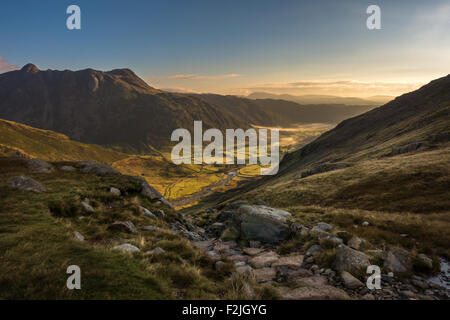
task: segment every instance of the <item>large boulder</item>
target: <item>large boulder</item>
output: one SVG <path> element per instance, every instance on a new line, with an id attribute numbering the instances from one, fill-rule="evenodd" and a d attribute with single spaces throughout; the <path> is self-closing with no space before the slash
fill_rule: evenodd
<path id="1" fill-rule="evenodd" d="M 27 167 L 33 171 L 40 173 L 50 173 L 52 170 L 53 166 L 49 163 L 43 160 L 39 159 L 32 159 L 27 162 Z"/>
<path id="2" fill-rule="evenodd" d="M 292 215 L 288 212 L 272 208 L 262 205 L 241 205 L 233 217 L 235 222 L 239 227 L 241 239 L 248 240 L 255 240 L 267 243 L 277 243 L 286 239 L 291 235 L 291 230 L 288 223 L 288 218 Z"/>
<path id="3" fill-rule="evenodd" d="M 371 264 L 368 256 L 362 252 L 355 250 L 344 245 L 340 245 L 336 252 L 336 258 L 334 264 L 336 270 L 340 272 L 346 271 L 353 275 L 359 275 L 366 272 L 367 267 Z"/>
<path id="4" fill-rule="evenodd" d="M 109 230 L 113 230 L 122 232 L 131 233 L 136 233 L 138 232 L 134 224 L 130 221 L 116 221 L 108 227 Z"/>
<path id="5" fill-rule="evenodd" d="M 87 173 L 96 174 L 101 176 L 111 174 L 119 174 L 119 172 L 115 169 L 110 166 L 92 161 L 83 161 L 78 163 L 80 164 L 78 165 L 82 166 L 81 172 L 83 173 Z"/>
<path id="6" fill-rule="evenodd" d="M 383 258 L 384 266 L 386 269 L 395 273 L 402 273 L 407 272 L 412 270 L 413 266 L 413 262 L 412 255 L 406 250 L 401 248 L 395 247 L 391 247 L 388 251 L 383 253 L 381 256 L 382 260 Z"/>
<path id="7" fill-rule="evenodd" d="M 8 186 L 12 188 L 21 190 L 37 192 L 38 193 L 44 192 L 47 190 L 46 189 L 42 184 L 35 180 L 29 177 L 25 176 L 16 176 L 9 180 L 8 185 Z"/>
<path id="8" fill-rule="evenodd" d="M 354 290 L 360 288 L 364 286 L 364 284 L 359 280 L 349 273 L 345 271 L 342 271 L 341 275 L 341 279 L 344 284 L 346 288 Z"/>

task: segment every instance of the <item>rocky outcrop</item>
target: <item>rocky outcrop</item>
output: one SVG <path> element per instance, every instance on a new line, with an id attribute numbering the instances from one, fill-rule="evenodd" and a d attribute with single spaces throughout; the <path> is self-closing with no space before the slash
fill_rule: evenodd
<path id="1" fill-rule="evenodd" d="M 78 163 L 82 168 L 81 167 L 81 172 L 84 173 L 94 174 L 102 176 L 112 174 L 119 174 L 119 172 L 115 169 L 110 166 L 92 161 L 83 161 Z"/>
<path id="2" fill-rule="evenodd" d="M 43 160 L 39 159 L 32 159 L 27 162 L 27 167 L 33 171 L 39 173 L 51 173 L 53 168 L 53 165 Z"/>
<path id="3" fill-rule="evenodd" d="M 346 271 L 353 275 L 358 275 L 365 272 L 367 268 L 370 264 L 369 256 L 359 251 L 350 248 L 344 245 L 340 245 L 336 252 L 336 256 L 334 264 L 335 269 L 339 272 Z"/>
<path id="4" fill-rule="evenodd" d="M 11 188 L 28 191 L 32 191 L 38 193 L 44 192 L 47 190 L 46 189 L 42 184 L 35 180 L 27 176 L 18 176 L 9 180 L 8 185 Z"/>

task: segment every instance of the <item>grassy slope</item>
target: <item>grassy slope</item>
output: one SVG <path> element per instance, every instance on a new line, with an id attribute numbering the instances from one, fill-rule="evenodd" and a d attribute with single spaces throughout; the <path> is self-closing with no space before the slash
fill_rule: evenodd
<path id="1" fill-rule="evenodd" d="M 0 262 L 0 298 L 46 299 L 51 298 L 66 299 L 79 298 L 114 299 L 118 298 L 135 299 L 216 298 L 225 292 L 222 274 L 213 270 L 213 262 L 179 236 L 171 232 L 167 222 L 175 220 L 178 215 L 168 208 L 163 208 L 167 215 L 166 221 L 146 218 L 138 209 L 138 205 L 143 205 L 153 211 L 158 206 L 139 195 L 139 185 L 134 178 L 123 175 L 99 177 L 95 175 L 55 171 L 49 175 L 28 172 L 22 159 L 0 158 Z M 38 180 L 47 188 L 47 192 L 40 194 L 9 189 L 6 184 L 10 177 L 25 174 Z M 160 227 L 163 231 L 143 232 L 137 234 L 115 233 L 107 229 L 108 225 L 117 220 L 131 220 L 136 226 L 153 225 Z M 73 264 L 80 266 L 82 271 L 82 290 L 66 290 L 66 268 Z M 141 253 L 130 255 L 111 250 L 112 246 L 124 242 L 132 243 L 141 249 Z M 90 215 L 82 212 L 80 200 L 89 197 L 96 212 Z M 164 248 L 167 252 L 159 256 L 147 256 L 142 253 L 157 246 Z M 122 197 L 117 197 L 107 192 L 112 185 L 127 193 Z M 86 237 L 86 241 L 81 243 L 73 240 L 73 231 L 78 231 Z M 60 209 L 58 215 L 56 210 L 50 211 L 49 207 Z M 86 218 L 79 219 L 80 214 Z"/>
<path id="2" fill-rule="evenodd" d="M 22 124 L 16 122 L 0 119 L 0 145 L 7 147 L 4 149 L 15 150 L 27 156 L 39 158 L 50 161 L 70 161 L 93 160 L 102 163 L 111 163 L 124 158 L 128 155 L 91 144 L 86 144 L 71 140 L 65 135 L 51 131 L 38 129 Z"/>

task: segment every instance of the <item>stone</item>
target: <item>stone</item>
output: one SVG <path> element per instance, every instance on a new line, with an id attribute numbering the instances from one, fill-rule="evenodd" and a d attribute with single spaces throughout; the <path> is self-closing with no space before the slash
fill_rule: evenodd
<path id="1" fill-rule="evenodd" d="M 113 187 L 110 188 L 110 193 L 116 196 L 120 196 L 121 195 L 121 191 L 117 188 Z"/>
<path id="2" fill-rule="evenodd" d="M 362 300 L 375 300 L 375 296 L 369 293 L 366 294 L 361 297 Z"/>
<path id="3" fill-rule="evenodd" d="M 62 165 L 59 169 L 62 171 L 67 172 L 72 172 L 76 171 L 76 168 L 72 166 L 65 165 L 63 167 Z"/>
<path id="4" fill-rule="evenodd" d="M 249 265 L 253 267 L 254 268 L 260 268 L 269 267 L 279 259 L 279 255 L 272 251 L 268 251 L 270 252 L 265 252 L 253 257 L 248 261 Z"/>
<path id="5" fill-rule="evenodd" d="M 354 250 L 359 250 L 363 241 L 359 238 L 357 237 L 353 237 L 348 241 L 347 245 L 351 248 L 356 249 Z"/>
<path id="6" fill-rule="evenodd" d="M 119 172 L 115 169 L 110 166 L 104 164 L 100 164 L 96 162 L 92 161 L 83 161 L 78 164 L 82 166 L 81 172 L 84 173 L 100 175 L 101 176 L 113 174 L 119 174 Z"/>
<path id="7" fill-rule="evenodd" d="M 325 285 L 317 288 L 313 287 L 301 287 L 294 289 L 284 288 L 286 287 L 279 288 L 283 300 L 346 300 L 350 298 L 346 292 L 340 289 L 327 285 Z"/>
<path id="8" fill-rule="evenodd" d="M 316 287 L 320 287 L 328 284 L 328 281 L 326 277 L 318 275 L 314 275 L 309 277 L 301 278 L 295 280 L 296 284 L 300 285 L 301 286 Z"/>
<path id="9" fill-rule="evenodd" d="M 397 247 L 390 247 L 388 251 L 382 253 L 381 257 L 384 263 L 384 267 L 388 270 L 395 273 L 402 273 L 407 272 L 412 270 L 413 265 L 413 261 L 412 256 L 407 250 Z"/>
<path id="10" fill-rule="evenodd" d="M 261 283 L 274 280 L 275 278 L 276 280 L 276 270 L 272 268 L 262 268 L 254 270 L 253 271 L 253 275 L 255 276 L 255 280 L 259 283 Z"/>
<path id="11" fill-rule="evenodd" d="M 214 260 L 220 260 L 221 258 L 221 256 L 217 253 L 215 251 L 209 250 L 211 251 L 207 251 L 206 254 L 209 257 Z"/>
<path id="12" fill-rule="evenodd" d="M 429 285 L 424 281 L 416 279 L 412 279 L 411 282 L 415 287 L 425 290 L 429 288 Z"/>
<path id="13" fill-rule="evenodd" d="M 226 254 L 230 252 L 230 246 L 222 242 L 217 242 L 219 243 L 216 243 L 213 250 L 218 253 L 221 253 Z"/>
<path id="14" fill-rule="evenodd" d="M 362 226 L 367 227 L 371 224 L 367 221 L 364 221 L 362 224 Z"/>
<path id="15" fill-rule="evenodd" d="M 334 229 L 333 228 L 331 225 L 324 222 L 320 222 L 318 223 L 313 227 L 315 228 L 326 232 L 330 232 Z"/>
<path id="16" fill-rule="evenodd" d="M 85 200 L 81 202 L 81 204 L 85 212 L 89 213 L 93 213 L 94 211 L 93 207 L 89 204 L 89 200 L 87 199 L 85 199 Z"/>
<path id="17" fill-rule="evenodd" d="M 272 268 L 285 268 L 283 267 L 295 269 L 298 268 L 302 267 L 304 256 L 302 255 L 297 255 L 295 256 L 291 256 L 281 257 L 279 260 L 272 264 Z"/>
<path id="18" fill-rule="evenodd" d="M 340 275 L 341 277 L 341 279 L 344 284 L 346 288 L 353 290 L 363 287 L 364 287 L 364 285 L 361 281 L 356 278 L 351 274 L 345 271 L 342 271 Z"/>
<path id="19" fill-rule="evenodd" d="M 140 250 L 139 248 L 133 245 L 126 243 L 124 244 L 119 245 L 113 248 L 116 250 L 119 250 L 123 252 L 130 253 L 139 252 Z"/>
<path id="20" fill-rule="evenodd" d="M 231 261 L 235 263 L 240 262 L 244 262 L 245 264 L 248 260 L 248 257 L 243 255 L 239 255 L 240 254 L 236 255 L 233 255 L 228 258 Z"/>
<path id="21" fill-rule="evenodd" d="M 416 263 L 420 269 L 424 269 L 427 271 L 431 271 L 433 268 L 433 263 L 432 259 L 425 255 L 426 254 L 421 253 L 416 256 Z"/>
<path id="22" fill-rule="evenodd" d="M 27 167 L 33 171 L 35 172 L 42 173 L 51 173 L 53 168 L 53 166 L 49 163 L 43 160 L 39 159 L 32 159 L 27 162 Z"/>
<path id="23" fill-rule="evenodd" d="M 74 239 L 77 241 L 83 242 L 85 239 L 83 235 L 77 231 L 74 231 Z"/>
<path id="24" fill-rule="evenodd" d="M 291 216 L 291 214 L 285 211 L 276 209 L 261 205 L 257 206 L 244 205 L 239 207 L 237 214 L 234 217 L 240 229 L 240 237 L 245 240 L 255 240 L 267 243 L 279 243 L 279 242 L 287 239 L 291 235 L 291 231 L 289 227 L 287 218 Z"/>
<path id="25" fill-rule="evenodd" d="M 156 218 L 156 216 L 149 210 L 142 206 L 139 206 L 140 209 L 142 213 L 146 216 L 150 218 Z"/>
<path id="26" fill-rule="evenodd" d="M 310 270 L 302 268 L 296 269 L 295 270 L 287 268 L 278 268 L 277 272 L 278 271 L 280 275 L 284 277 L 286 281 L 294 281 L 299 278 L 311 277 L 313 274 Z"/>
<path id="27" fill-rule="evenodd" d="M 240 265 L 242 266 L 238 266 L 235 268 L 236 272 L 236 273 L 241 274 L 249 274 L 254 270 L 248 265 Z"/>
<path id="28" fill-rule="evenodd" d="M 336 252 L 336 258 L 334 262 L 335 269 L 339 272 L 346 271 L 354 275 L 358 275 L 361 273 L 365 273 L 367 268 L 371 264 L 369 257 L 365 254 L 361 252 L 344 245 L 340 245 Z"/>
<path id="29" fill-rule="evenodd" d="M 162 229 L 158 227 L 150 225 L 146 225 L 148 226 L 143 226 L 142 225 L 141 230 L 148 231 L 162 231 Z"/>
<path id="30" fill-rule="evenodd" d="M 408 299 L 412 299 L 416 298 L 416 294 L 413 292 L 409 290 L 402 290 L 404 291 L 400 291 L 400 294 L 404 297 Z"/>
<path id="31" fill-rule="evenodd" d="M 205 241 L 194 241 L 190 243 L 195 247 L 195 248 L 205 250 L 211 250 L 213 246 L 213 245 L 212 241 L 208 240 L 203 240 Z"/>
<path id="32" fill-rule="evenodd" d="M 327 235 L 322 237 L 322 235 L 319 235 L 319 238 L 322 246 L 326 246 L 323 244 L 325 244 L 330 247 L 335 247 L 341 244 L 343 244 L 343 240 L 342 239 L 332 235 Z"/>
<path id="33" fill-rule="evenodd" d="M 165 250 L 159 247 L 157 247 L 152 250 L 146 252 L 146 255 L 153 255 L 155 256 L 160 255 L 166 252 Z"/>
<path id="34" fill-rule="evenodd" d="M 110 230 L 111 230 L 129 233 L 136 233 L 138 232 L 134 224 L 130 221 L 116 221 L 107 228 Z"/>
<path id="35" fill-rule="evenodd" d="M 219 222 L 224 222 L 228 221 L 232 219 L 234 211 L 226 210 L 222 212 L 216 217 L 216 221 Z"/>
<path id="36" fill-rule="evenodd" d="M 246 247 L 248 248 L 244 248 L 243 251 L 246 254 L 250 256 L 254 256 L 259 254 L 265 250 L 261 248 L 256 248 Z"/>
<path id="37" fill-rule="evenodd" d="M 313 256 L 322 252 L 323 250 L 321 246 L 316 244 L 315 244 L 308 248 L 308 250 L 306 252 L 306 256 Z"/>
<path id="38" fill-rule="evenodd" d="M 39 193 L 47 191 L 46 190 L 46 189 L 42 184 L 35 180 L 29 177 L 25 176 L 16 176 L 9 180 L 8 185 L 11 188 Z"/>

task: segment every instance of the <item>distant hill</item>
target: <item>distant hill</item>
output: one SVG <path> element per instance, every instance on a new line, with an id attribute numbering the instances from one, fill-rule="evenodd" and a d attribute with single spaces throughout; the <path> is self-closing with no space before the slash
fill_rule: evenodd
<path id="1" fill-rule="evenodd" d="M 275 94 L 263 92 L 256 92 L 247 96 L 247 98 L 252 99 L 279 99 L 291 101 L 296 102 L 300 104 L 342 104 L 347 105 L 370 106 L 378 106 L 386 103 L 395 98 L 394 97 L 388 96 L 377 96 L 369 97 L 365 99 L 354 97 L 344 97 L 329 95 L 300 95 L 300 96 L 285 94 Z"/>
<path id="2" fill-rule="evenodd" d="M 57 71 L 51 70 L 41 71 L 31 63 L 19 70 L 0 74 L 0 118 L 15 121 L 43 129 L 47 129 L 66 134 L 72 139 L 88 143 L 93 143 L 116 148 L 122 151 L 134 153 L 138 152 L 153 153 L 153 148 L 168 144 L 173 130 L 177 128 L 192 128 L 194 120 L 202 120 L 205 127 L 226 128 L 245 127 L 246 123 L 233 115 L 192 96 L 165 92 L 150 87 L 129 69 L 118 69 L 106 72 L 89 69 L 78 71 Z"/>
<path id="3" fill-rule="evenodd" d="M 76 161 L 93 160 L 101 163 L 105 163 L 109 164 L 127 157 L 127 155 L 119 152 L 91 144 L 86 144 L 71 140 L 65 135 L 47 130 L 38 129 L 22 124 L 11 121 L 0 119 L 0 156 L 10 156 L 30 158 L 38 158 L 50 161 Z"/>
<path id="4" fill-rule="evenodd" d="M 338 123 L 343 120 L 365 112 L 374 108 L 374 106 L 365 105 L 353 106 L 349 106 L 341 104 L 333 104 L 327 103 L 302 105 L 295 102 L 280 98 L 271 98 L 251 99 L 229 95 L 205 94 L 193 95 L 204 100 L 213 105 L 219 106 L 222 109 L 232 113 L 242 119 L 253 124 L 277 126 L 278 125 L 291 125 L 294 123 Z"/>

